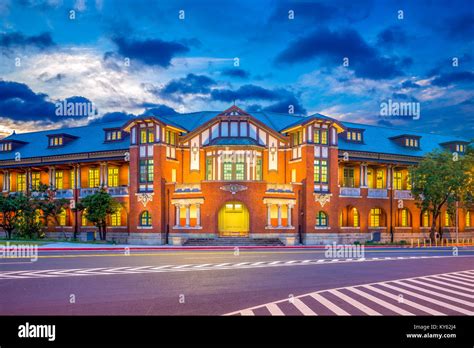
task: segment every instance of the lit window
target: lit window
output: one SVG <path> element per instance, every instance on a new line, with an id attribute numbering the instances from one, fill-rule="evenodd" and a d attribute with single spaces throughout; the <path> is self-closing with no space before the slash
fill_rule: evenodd
<path id="1" fill-rule="evenodd" d="M 422 227 L 429 227 L 429 213 L 426 209 L 423 213 L 422 218 Z"/>
<path id="2" fill-rule="evenodd" d="M 62 209 L 58 216 L 59 225 L 62 226 L 66 226 L 67 222 L 67 214 L 65 209 Z"/>
<path id="3" fill-rule="evenodd" d="M 328 220 L 327 215 L 325 212 L 319 211 L 316 217 L 316 226 L 321 227 L 327 226 L 328 224 Z"/>
<path id="4" fill-rule="evenodd" d="M 38 172 L 32 172 L 32 189 L 34 190 L 38 190 L 41 183 L 40 182 L 40 173 Z"/>
<path id="5" fill-rule="evenodd" d="M 119 168 L 115 167 L 110 167 L 112 168 L 108 168 L 108 186 L 111 187 L 118 187 L 119 185 Z"/>
<path id="6" fill-rule="evenodd" d="M 52 147 L 62 146 L 63 144 L 63 137 L 61 136 L 52 136 L 54 137 L 50 137 L 49 142 L 49 146 Z"/>
<path id="7" fill-rule="evenodd" d="M 328 183 L 328 162 L 325 160 L 315 160 L 314 163 L 314 182 L 319 183 Z"/>
<path id="8" fill-rule="evenodd" d="M 467 211 L 466 216 L 466 227 L 471 227 L 471 212 L 469 211 Z"/>
<path id="9" fill-rule="evenodd" d="M 223 166 L 224 180 L 232 180 L 232 163 L 228 162 L 225 162 Z"/>
<path id="10" fill-rule="evenodd" d="M 401 190 L 402 188 L 402 172 L 400 171 L 395 171 L 394 173 L 394 177 L 393 181 L 394 189 L 397 190 Z"/>
<path id="11" fill-rule="evenodd" d="M 376 188 L 378 189 L 382 189 L 384 186 L 384 175 L 385 177 L 384 170 L 382 169 L 377 169 L 376 172 Z"/>
<path id="12" fill-rule="evenodd" d="M 370 211 L 370 227 L 380 227 L 381 222 L 382 212 L 380 208 L 372 208 Z"/>
<path id="13" fill-rule="evenodd" d="M 176 133 L 175 133 L 171 131 L 167 130 L 165 134 L 165 143 L 171 145 L 176 145 Z"/>
<path id="14" fill-rule="evenodd" d="M 55 177 L 56 189 L 62 190 L 63 188 L 63 171 L 56 171 L 55 173 Z"/>
<path id="15" fill-rule="evenodd" d="M 297 146 L 302 144 L 302 131 L 298 131 L 291 134 L 291 142 L 292 146 Z"/>
<path id="16" fill-rule="evenodd" d="M 352 207 L 353 219 L 353 227 L 358 227 L 360 226 L 359 215 L 358 210 L 354 207 L 353 209 Z"/>
<path id="17" fill-rule="evenodd" d="M 152 127 L 148 127 L 150 128 L 142 128 L 140 131 L 140 142 L 141 144 L 154 143 L 154 128 Z"/>
<path id="18" fill-rule="evenodd" d="M 141 213 L 140 218 L 140 225 L 143 226 L 151 226 L 152 224 L 151 216 L 149 212 L 147 211 L 145 211 Z"/>
<path id="19" fill-rule="evenodd" d="M 122 132 L 119 130 L 110 130 L 106 131 L 106 140 L 109 141 L 117 141 L 122 139 Z"/>
<path id="20" fill-rule="evenodd" d="M 111 226 L 121 226 L 121 214 L 120 210 L 117 210 L 117 212 L 113 214 L 111 214 Z"/>
<path id="21" fill-rule="evenodd" d="M 402 209 L 400 213 L 401 213 L 400 220 L 401 218 L 401 227 L 408 227 L 409 225 L 409 214 L 407 209 L 405 208 L 406 209 Z"/>
<path id="22" fill-rule="evenodd" d="M 314 143 L 319 144 L 320 142 L 320 131 L 319 129 L 315 129 L 314 132 Z"/>
<path id="23" fill-rule="evenodd" d="M 261 158 L 257 158 L 256 163 L 256 180 L 262 180 L 262 160 Z"/>
<path id="24" fill-rule="evenodd" d="M 12 143 L 4 143 L 0 144 L 0 151 L 4 152 L 9 151 L 13 150 L 12 149 Z"/>
<path id="25" fill-rule="evenodd" d="M 206 180 L 212 180 L 213 162 L 213 158 L 207 158 L 206 161 Z"/>
<path id="26" fill-rule="evenodd" d="M 70 186 L 71 188 L 75 188 L 76 187 L 75 170 L 76 169 L 74 169 L 70 171 Z"/>
<path id="27" fill-rule="evenodd" d="M 241 162 L 235 164 L 236 172 L 236 180 L 244 180 L 245 175 L 244 174 L 245 164 Z"/>
<path id="28" fill-rule="evenodd" d="M 354 187 L 354 168 L 344 168 L 343 173 L 343 187 Z"/>
<path id="29" fill-rule="evenodd" d="M 100 183 L 99 174 L 99 169 L 97 168 L 90 168 L 89 171 L 89 177 L 88 175 L 89 183 L 89 188 L 95 188 L 99 187 Z"/>
<path id="30" fill-rule="evenodd" d="M 17 176 L 17 190 L 18 192 L 22 192 L 26 191 L 26 174 L 22 173 L 18 173 Z"/>
<path id="31" fill-rule="evenodd" d="M 450 215 L 447 211 L 445 214 L 445 227 L 450 227 L 452 223 L 451 213 Z"/>
<path id="32" fill-rule="evenodd" d="M 328 144 L 328 131 L 326 130 L 321 130 L 321 144 Z"/>

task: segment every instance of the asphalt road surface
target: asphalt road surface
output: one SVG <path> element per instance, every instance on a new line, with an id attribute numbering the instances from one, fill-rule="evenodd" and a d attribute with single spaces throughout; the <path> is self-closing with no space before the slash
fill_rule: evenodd
<path id="1" fill-rule="evenodd" d="M 322 249 L 239 250 L 202 251 L 190 250 L 186 251 L 168 250 L 132 252 L 110 251 L 41 252 L 35 263 L 25 259 L 0 259 L 0 314 L 5 315 L 474 315 L 474 247 L 460 247 L 455 254 L 451 248 L 398 248 L 366 249 L 363 257 L 328 258 Z"/>

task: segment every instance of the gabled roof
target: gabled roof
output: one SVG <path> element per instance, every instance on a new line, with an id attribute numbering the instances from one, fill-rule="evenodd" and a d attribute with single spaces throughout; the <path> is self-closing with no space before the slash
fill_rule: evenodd
<path id="1" fill-rule="evenodd" d="M 76 127 L 58 130 L 58 129 L 37 132 L 13 134 L 3 139 L 4 140 L 22 141 L 27 143 L 18 149 L 22 158 L 26 158 L 63 155 L 103 151 L 124 150 L 128 150 L 130 145 L 128 133 L 124 133 L 121 141 L 105 142 L 105 137 L 104 128 L 115 128 L 123 126 L 123 121 L 115 122 L 99 123 L 80 127 Z M 49 147 L 48 136 L 53 135 L 60 134 L 65 133 L 78 138 L 76 140 L 58 147 Z M 15 151 L 10 152 L 0 152 L 0 161 L 15 159 Z"/>

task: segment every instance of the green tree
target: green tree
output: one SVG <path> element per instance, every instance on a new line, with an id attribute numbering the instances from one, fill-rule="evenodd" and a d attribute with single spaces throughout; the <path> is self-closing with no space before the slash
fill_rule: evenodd
<path id="1" fill-rule="evenodd" d="M 0 212 L 2 217 L 0 225 L 6 233 L 8 239 L 11 239 L 13 232 L 18 224 L 18 220 L 20 216 L 20 212 L 24 209 L 27 204 L 27 199 L 22 195 L 10 195 L 6 196 L 0 195 Z"/>
<path id="2" fill-rule="evenodd" d="M 474 151 L 470 146 L 464 155 L 447 151 L 441 151 L 437 150 L 430 153 L 415 167 L 410 168 L 410 174 L 413 181 L 412 189 L 412 193 L 417 201 L 417 206 L 430 214 L 432 221 L 430 232 L 430 239 L 434 241 L 436 236 L 437 220 L 440 215 L 442 209 L 446 206 L 447 211 L 454 215 L 457 202 L 464 207 L 472 203 L 472 199 L 474 191 Z M 442 231 L 440 228 L 440 237 L 442 237 Z"/>
<path id="3" fill-rule="evenodd" d="M 86 219 L 93 223 L 98 229 L 99 235 L 101 240 L 106 240 L 107 226 L 107 216 L 116 213 L 121 206 L 119 202 L 114 199 L 105 189 L 101 188 L 99 191 L 82 199 L 77 205 L 77 210 L 82 211 L 85 215 Z"/>

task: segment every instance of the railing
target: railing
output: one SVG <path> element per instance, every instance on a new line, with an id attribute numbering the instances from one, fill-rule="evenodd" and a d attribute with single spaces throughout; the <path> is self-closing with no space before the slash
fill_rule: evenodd
<path id="1" fill-rule="evenodd" d="M 175 187 L 175 192 L 200 192 L 201 190 L 201 186 L 198 182 L 197 184 L 176 184 Z"/>
<path id="2" fill-rule="evenodd" d="M 379 189 L 369 188 L 368 191 L 368 197 L 373 198 L 384 198 L 388 197 L 388 193 L 387 189 Z"/>
<path id="3" fill-rule="evenodd" d="M 395 189 L 394 194 L 395 199 L 413 199 L 413 197 L 410 190 L 396 190 Z"/>
<path id="4" fill-rule="evenodd" d="M 355 197 L 360 197 L 360 188 L 342 187 L 340 187 L 340 196 Z"/>
<path id="5" fill-rule="evenodd" d="M 86 197 L 95 193 L 99 191 L 99 188 L 81 188 L 80 191 L 80 197 Z"/>
<path id="6" fill-rule="evenodd" d="M 126 186 L 120 186 L 118 187 L 109 187 L 108 189 L 108 193 L 112 196 L 125 196 L 129 195 L 129 188 Z"/>
<path id="7" fill-rule="evenodd" d="M 267 188 L 266 191 L 269 192 L 275 192 L 292 193 L 293 191 L 293 186 L 290 184 L 267 184 Z"/>
<path id="8" fill-rule="evenodd" d="M 55 191 L 55 198 L 58 199 L 66 199 L 73 198 L 74 194 L 72 189 L 61 189 Z"/>

